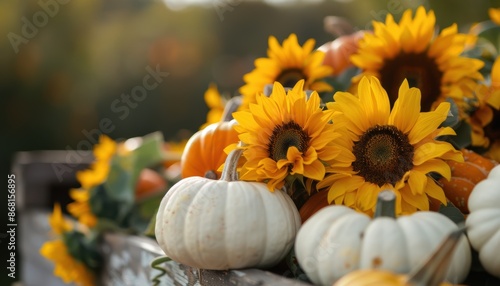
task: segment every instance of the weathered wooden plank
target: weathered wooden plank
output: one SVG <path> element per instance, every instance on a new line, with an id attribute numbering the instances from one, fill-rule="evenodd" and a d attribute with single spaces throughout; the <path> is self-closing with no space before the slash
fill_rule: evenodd
<path id="1" fill-rule="evenodd" d="M 154 277 L 161 272 L 150 267 L 150 263 L 155 258 L 163 255 L 163 251 L 160 249 L 155 240 L 145 237 L 123 235 L 123 234 L 109 233 L 104 236 L 104 241 L 102 247 L 102 251 L 105 260 L 105 264 L 101 278 L 103 285 L 149 285 Z M 208 286 L 217 285 L 260 286 L 271 285 L 303 286 L 308 284 L 280 276 L 271 272 L 255 269 L 232 270 L 226 271 L 215 271 L 193 268 L 170 261 L 162 264 L 167 273 L 160 280 L 160 285 L 187 285 L 191 286 L 200 285 Z"/>

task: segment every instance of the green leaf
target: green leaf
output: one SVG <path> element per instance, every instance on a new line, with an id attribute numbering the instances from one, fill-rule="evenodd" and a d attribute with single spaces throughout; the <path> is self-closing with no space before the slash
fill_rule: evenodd
<path id="1" fill-rule="evenodd" d="M 110 171 L 107 178 L 106 182 L 104 184 L 104 189 L 112 200 L 123 203 L 132 204 L 134 200 L 135 196 L 135 183 L 137 179 L 134 180 L 132 171 L 133 167 L 133 160 L 132 156 L 128 156 L 124 157 L 120 156 L 115 156 L 110 164 Z"/>
<path id="2" fill-rule="evenodd" d="M 452 127 L 456 126 L 459 122 L 460 118 L 459 113 L 459 109 L 457 105 L 454 100 L 450 98 L 446 98 L 446 102 L 450 103 L 450 110 L 448 115 L 446 119 L 441 125 L 443 127 L 448 127 L 446 126 Z"/>
<path id="3" fill-rule="evenodd" d="M 472 130 L 471 126 L 467 123 L 465 121 L 461 120 L 454 128 L 456 135 L 450 136 L 442 136 L 438 139 L 441 140 L 446 141 L 450 143 L 457 149 L 461 149 L 466 148 L 470 146 L 472 142 L 471 134 Z"/>
<path id="4" fill-rule="evenodd" d="M 136 145 L 130 153 L 123 155 L 117 155 L 113 157 L 107 181 L 105 182 L 106 188 L 112 198 L 125 203 L 130 203 L 134 201 L 135 195 L 135 187 L 140 173 L 144 168 L 153 166 L 162 162 L 164 158 L 163 147 L 164 140 L 161 132 L 157 132 L 141 137 L 136 137 L 128 140 L 123 144 Z"/>
<path id="5" fill-rule="evenodd" d="M 135 204 L 129 218 L 129 227 L 140 233 L 147 231 L 148 227 L 151 227 L 151 220 L 156 216 L 156 212 L 158 208 L 165 193 L 163 192 L 159 192 L 152 196 L 148 197 Z M 154 229 L 153 234 L 154 236 Z"/>
<path id="6" fill-rule="evenodd" d="M 466 222 L 465 221 L 465 217 L 460 210 L 450 203 L 449 202 L 447 206 L 441 205 L 439 212 L 440 213 L 451 219 L 451 220 L 457 224 Z"/>
<path id="7" fill-rule="evenodd" d="M 286 188 L 286 192 L 290 197 L 293 201 L 298 210 L 299 209 L 300 209 L 309 198 L 310 196 L 306 189 L 304 184 L 303 182 L 303 178 L 300 174 L 300 179 L 298 179 L 294 176 L 288 176 L 292 180 L 289 184 L 287 181 Z"/>
<path id="8" fill-rule="evenodd" d="M 158 210 L 156 209 L 155 213 L 151 218 L 147 227 L 143 234 L 151 238 L 156 238 L 155 235 L 156 216 L 156 214 Z"/>
<path id="9" fill-rule="evenodd" d="M 164 156 L 163 147 L 164 142 L 163 135 L 159 132 L 155 132 L 142 137 L 142 141 L 138 147 L 132 151 L 132 155 L 134 160 L 133 164 L 132 175 L 132 179 L 136 182 L 138 177 L 140 173 L 144 168 L 153 166 L 160 163 L 164 160 Z"/>
<path id="10" fill-rule="evenodd" d="M 102 258 L 98 250 L 98 240 L 96 236 L 91 235 L 87 237 L 82 233 L 76 230 L 72 230 L 63 234 L 63 241 L 68 249 L 69 254 L 76 260 L 81 262 L 84 264 L 90 269 L 94 271 L 98 271 L 102 263 Z"/>
<path id="11" fill-rule="evenodd" d="M 92 189 L 89 201 L 92 213 L 98 217 L 100 222 L 103 219 L 107 219 L 114 222 L 116 225 L 126 227 L 126 220 L 132 208 L 134 203 L 133 198 L 129 201 L 121 200 L 111 197 L 106 189 L 107 188 L 106 184 L 102 184 Z"/>
<path id="12" fill-rule="evenodd" d="M 164 142 L 163 137 L 159 131 L 142 137 L 132 138 L 122 143 L 133 150 L 125 154 L 116 154 L 112 159 L 110 163 L 110 170 L 106 182 L 91 194 L 91 207 L 94 213 L 100 218 L 106 218 L 114 221 L 119 225 L 124 227 L 129 225 L 128 219 L 134 207 L 135 201 L 135 189 L 140 173 L 144 168 L 156 165 L 163 161 L 164 155 L 162 147 Z"/>

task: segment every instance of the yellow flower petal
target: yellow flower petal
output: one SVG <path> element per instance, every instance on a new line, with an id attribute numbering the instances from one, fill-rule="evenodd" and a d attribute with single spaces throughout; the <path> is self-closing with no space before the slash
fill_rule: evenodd
<path id="1" fill-rule="evenodd" d="M 426 137 L 434 131 L 447 117 L 450 106 L 449 102 L 442 102 L 435 111 L 421 113 L 416 122 L 414 127 L 411 131 L 408 136 L 411 144 L 417 143 L 421 140 Z"/>
<path id="2" fill-rule="evenodd" d="M 342 123 L 336 130 L 342 135 L 333 140 L 332 145 L 337 147 L 340 153 L 327 163 L 331 164 L 326 169 L 327 174 L 324 179 L 317 183 L 317 189 L 328 188 L 328 203 L 343 204 L 370 215 L 374 213 L 377 196 L 382 189 L 393 189 L 396 193 L 396 214 L 408 214 L 418 210 L 428 210 L 430 197 L 442 200 L 442 190 L 437 187 L 429 176 L 430 172 L 440 174 L 446 178 L 451 176 L 449 167 L 444 160 L 464 160 L 460 152 L 447 142 L 435 140 L 439 136 L 455 134 L 451 128 L 438 128 L 445 119 L 450 105 L 444 102 L 434 111 L 423 113 L 419 111 L 420 91 L 415 88 L 410 88 L 406 80 L 399 88 L 399 97 L 391 111 L 386 111 L 382 108 L 378 109 L 372 107 L 387 99 L 389 95 L 380 89 L 377 80 L 360 79 L 359 90 L 359 98 L 347 93 L 338 92 L 335 96 L 335 102 L 327 104 L 328 109 L 333 111 L 333 124 Z M 365 113 L 361 112 L 362 108 L 369 111 Z M 374 103 L 376 97 L 378 102 Z"/>
<path id="3" fill-rule="evenodd" d="M 78 285 L 87 286 L 92 286 L 96 283 L 94 274 L 81 263 L 73 258 L 69 253 L 67 247 L 61 239 L 44 243 L 40 249 L 40 254 L 55 263 L 54 275 L 61 278 L 66 283 L 74 282 Z"/>
<path id="4" fill-rule="evenodd" d="M 321 80 L 334 72 L 330 66 L 323 65 L 324 53 L 320 51 L 314 50 L 315 41 L 312 39 L 307 40 L 302 47 L 299 44 L 296 34 L 291 34 L 288 38 L 284 40 L 282 46 L 274 36 L 270 36 L 268 42 L 268 57 L 255 59 L 255 69 L 243 77 L 245 84 L 238 90 L 243 96 L 243 102 L 240 111 L 248 108 L 249 104 L 256 102 L 255 97 L 257 93 L 263 92 L 266 85 L 271 84 L 277 81 L 284 85 L 288 85 L 292 86 L 300 80 L 304 80 L 304 89 L 315 90 L 319 92 L 332 91 L 333 89 L 327 82 Z"/>
<path id="5" fill-rule="evenodd" d="M 284 180 L 289 176 L 303 176 L 305 180 L 310 179 L 318 181 L 324 178 L 326 171 L 324 163 L 333 159 L 340 153 L 339 149 L 331 143 L 340 136 L 336 131 L 335 126 L 331 124 L 332 112 L 322 110 L 321 101 L 317 93 L 312 93 L 308 100 L 304 91 L 305 81 L 301 80 L 291 90 L 286 91 L 280 83 L 275 82 L 271 93 L 269 97 L 258 95 L 256 99 L 256 103 L 250 104 L 249 109 L 239 111 L 232 115 L 238 123 L 235 127 L 243 144 L 243 155 L 246 161 L 241 168 L 244 172 L 239 176 L 243 180 L 266 182 L 269 188 L 279 188 L 285 184 Z"/>
<path id="6" fill-rule="evenodd" d="M 356 95 L 361 96 L 361 92 L 366 93 L 366 88 L 359 89 L 363 77 L 376 76 L 388 94 L 391 105 L 396 105 L 395 103 L 405 92 L 398 91 L 399 86 L 403 80 L 407 79 L 411 86 L 421 90 L 421 110 L 425 112 L 433 110 L 448 97 L 452 97 L 457 102 L 461 102 L 459 118 L 467 120 L 469 115 L 465 110 L 476 109 L 469 104 L 483 81 L 480 71 L 485 63 L 481 61 L 464 55 L 464 49 L 475 42 L 477 37 L 473 35 L 458 33 L 458 25 L 454 24 L 441 30 L 437 29 L 435 13 L 431 10 L 427 12 L 425 7 L 421 6 L 416 9 L 414 17 L 411 9 L 405 10 L 398 24 L 394 21 L 394 17 L 388 13 L 384 22 L 373 21 L 373 33 L 369 33 L 360 40 L 357 52 L 351 56 L 352 63 L 361 70 L 361 73 L 353 77 L 351 91 Z M 405 130 L 410 129 L 414 116 L 404 116 L 409 122 L 402 122 L 392 117 L 391 123 Z M 426 138 L 425 124 L 417 124 L 421 128 L 415 132 Z M 489 10 L 492 20 L 499 14 L 496 10 Z M 367 103 L 364 107 L 370 112 L 376 105 Z M 500 98 L 488 104 L 494 106 L 500 106 Z M 378 123 L 380 119 L 370 115 L 368 119 Z M 500 74 L 493 67 L 492 82 L 500 82 L 495 80 L 493 74 Z M 358 128 L 357 124 L 364 124 L 359 120 L 350 127 Z M 420 140 L 414 138 L 414 133 L 411 140 L 413 144 Z M 402 110 L 401 106 L 396 106 L 397 114 Z M 435 126 L 428 126 L 429 130 L 435 129 Z M 486 104 L 486 99 L 479 104 Z M 421 112 L 414 109 L 410 109 L 414 112 Z M 353 107 L 353 112 L 357 112 Z"/>

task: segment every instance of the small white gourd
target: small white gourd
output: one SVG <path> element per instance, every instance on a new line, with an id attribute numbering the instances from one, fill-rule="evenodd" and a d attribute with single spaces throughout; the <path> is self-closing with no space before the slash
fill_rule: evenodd
<path id="1" fill-rule="evenodd" d="M 357 212 L 345 206 L 335 205 L 325 207 L 309 218 L 303 225 L 296 236 L 295 251 L 299 264 L 313 283 L 320 285 L 331 285 L 343 276 L 355 270 L 362 269 L 374 269 L 387 270 L 397 273 L 407 273 L 425 261 L 438 245 L 449 233 L 458 228 L 456 224 L 448 218 L 440 213 L 423 211 L 408 215 L 395 218 L 395 194 L 391 191 L 384 191 L 379 194 L 375 218 L 371 219 L 368 215 Z M 462 235 L 454 253 L 447 275 L 447 281 L 455 283 L 463 281 L 469 272 L 471 261 L 470 247 L 466 237 Z"/>
<path id="2" fill-rule="evenodd" d="M 497 277 L 500 277 L 500 165 L 498 165 L 490 171 L 487 178 L 476 184 L 468 199 L 468 204 L 470 213 L 466 219 L 467 233 L 472 247 L 479 252 L 479 260 L 487 272 Z"/>

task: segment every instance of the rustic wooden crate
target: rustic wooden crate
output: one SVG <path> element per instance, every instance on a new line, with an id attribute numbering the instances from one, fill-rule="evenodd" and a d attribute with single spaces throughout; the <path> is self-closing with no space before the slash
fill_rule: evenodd
<path id="1" fill-rule="evenodd" d="M 104 285 L 150 285 L 152 278 L 161 272 L 150 267 L 151 261 L 156 257 L 164 255 L 162 251 L 154 240 L 146 237 L 130 236 L 109 233 L 104 236 L 104 242 L 101 249 L 105 259 L 105 267 L 101 278 Z M 274 273 L 258 269 L 250 269 L 223 271 L 215 271 L 193 268 L 171 261 L 161 264 L 167 272 L 160 280 L 160 285 L 202 285 L 206 286 L 231 285 L 252 286 L 263 285 L 273 285 L 304 286 L 308 284 L 295 280 L 285 278 Z"/>

